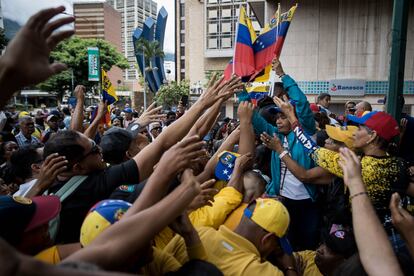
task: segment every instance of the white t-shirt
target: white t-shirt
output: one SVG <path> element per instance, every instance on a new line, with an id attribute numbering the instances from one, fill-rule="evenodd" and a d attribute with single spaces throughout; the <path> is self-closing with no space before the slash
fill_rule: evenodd
<path id="1" fill-rule="evenodd" d="M 34 186 L 37 180 L 38 179 L 34 179 L 30 181 L 20 185 L 19 188 L 20 189 L 13 194 L 15 196 L 23 196 L 23 197 L 27 195 L 28 191 Z"/>
<path id="2" fill-rule="evenodd" d="M 294 176 L 286 166 L 284 162 L 281 159 L 281 165 L 280 188 L 280 194 L 285 197 L 294 200 L 300 200 L 309 199 L 310 196 L 303 183 Z M 284 149 L 288 151 L 290 156 L 290 153 L 287 139 L 288 138 L 284 137 L 283 145 Z"/>

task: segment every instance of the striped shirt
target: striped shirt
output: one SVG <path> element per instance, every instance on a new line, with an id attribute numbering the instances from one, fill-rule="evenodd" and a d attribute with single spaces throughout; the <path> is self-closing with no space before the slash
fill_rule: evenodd
<path id="1" fill-rule="evenodd" d="M 19 147 L 23 147 L 23 146 L 39 144 L 42 143 L 35 137 L 33 136 L 32 135 L 30 140 L 25 137 L 22 133 L 23 132 L 19 132 L 15 137 L 17 142 L 19 146 Z"/>

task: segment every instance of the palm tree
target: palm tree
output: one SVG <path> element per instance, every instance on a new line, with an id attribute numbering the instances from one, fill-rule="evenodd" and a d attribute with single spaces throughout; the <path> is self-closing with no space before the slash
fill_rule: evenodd
<path id="1" fill-rule="evenodd" d="M 142 55 L 143 52 L 144 57 L 145 65 L 144 63 L 145 70 L 150 71 L 154 69 L 153 67 L 152 60 L 155 57 L 159 57 L 163 58 L 165 55 L 163 51 L 161 49 L 158 41 L 149 41 L 144 38 L 140 38 L 140 39 L 136 41 L 135 48 L 136 54 Z"/>

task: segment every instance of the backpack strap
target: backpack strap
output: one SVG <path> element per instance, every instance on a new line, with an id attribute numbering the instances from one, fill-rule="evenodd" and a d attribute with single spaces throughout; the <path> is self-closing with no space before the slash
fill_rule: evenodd
<path id="1" fill-rule="evenodd" d="M 54 195 L 58 196 L 59 197 L 61 202 L 62 202 L 76 190 L 83 182 L 88 176 L 79 175 L 75 175 L 77 176 L 74 176 L 61 187 Z"/>

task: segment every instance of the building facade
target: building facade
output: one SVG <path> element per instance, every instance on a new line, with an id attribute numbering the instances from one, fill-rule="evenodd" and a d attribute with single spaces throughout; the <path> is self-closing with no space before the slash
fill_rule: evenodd
<path id="1" fill-rule="evenodd" d="M 137 82 L 138 72 L 132 37 L 133 32 L 137 27 L 141 28 L 143 27 L 143 23 L 147 17 L 151 17 L 156 21 L 157 11 L 157 2 L 150 0 L 108 0 L 107 2 L 116 10 L 121 14 L 121 30 L 122 48 L 122 52 L 127 59 L 130 65 L 130 68 L 125 70 L 124 73 L 125 80 L 128 84 L 132 84 L 131 88 L 135 91 L 137 91 L 138 80 Z"/>
<path id="2" fill-rule="evenodd" d="M 293 77 L 308 97 L 311 103 L 320 92 L 332 92 L 331 82 L 335 81 L 347 81 L 353 83 L 362 79 L 365 83 L 363 94 L 348 93 L 333 97 L 334 110 L 343 111 L 343 104 L 351 98 L 357 100 L 367 100 L 377 109 L 383 108 L 377 101 L 383 98 L 388 89 L 388 81 L 391 47 L 392 0 L 371 1 L 303 0 L 298 7 L 286 38 L 281 57 L 285 71 Z M 229 16 L 237 13 L 237 6 L 244 1 L 230 0 L 176 0 L 180 20 L 177 25 L 177 36 L 176 51 L 178 60 L 177 71 L 178 80 L 185 78 L 193 84 L 206 82 L 206 72 L 223 70 L 232 55 L 234 35 L 233 28 L 228 23 L 238 19 Z M 414 3 L 410 1 L 406 56 L 404 92 L 406 102 L 405 110 L 414 115 Z M 276 9 L 276 2 L 269 0 L 247 0 L 250 14 L 254 14 L 261 26 L 268 22 Z M 290 1 L 281 0 L 282 11 L 287 11 L 294 3 Z M 230 116 L 235 113 L 231 109 L 232 104 L 228 103 L 226 115 Z M 233 40 L 227 37 L 233 35 Z M 229 6 L 232 12 L 227 11 Z"/>
<path id="3" fill-rule="evenodd" d="M 105 40 L 114 46 L 120 53 L 122 52 L 121 29 L 121 14 L 103 0 L 90 0 L 84 1 L 75 1 L 73 7 L 75 18 L 75 35 L 81 38 L 92 38 Z M 108 73 L 109 78 L 114 85 L 123 80 L 123 74 L 120 68 L 113 66 Z"/>

